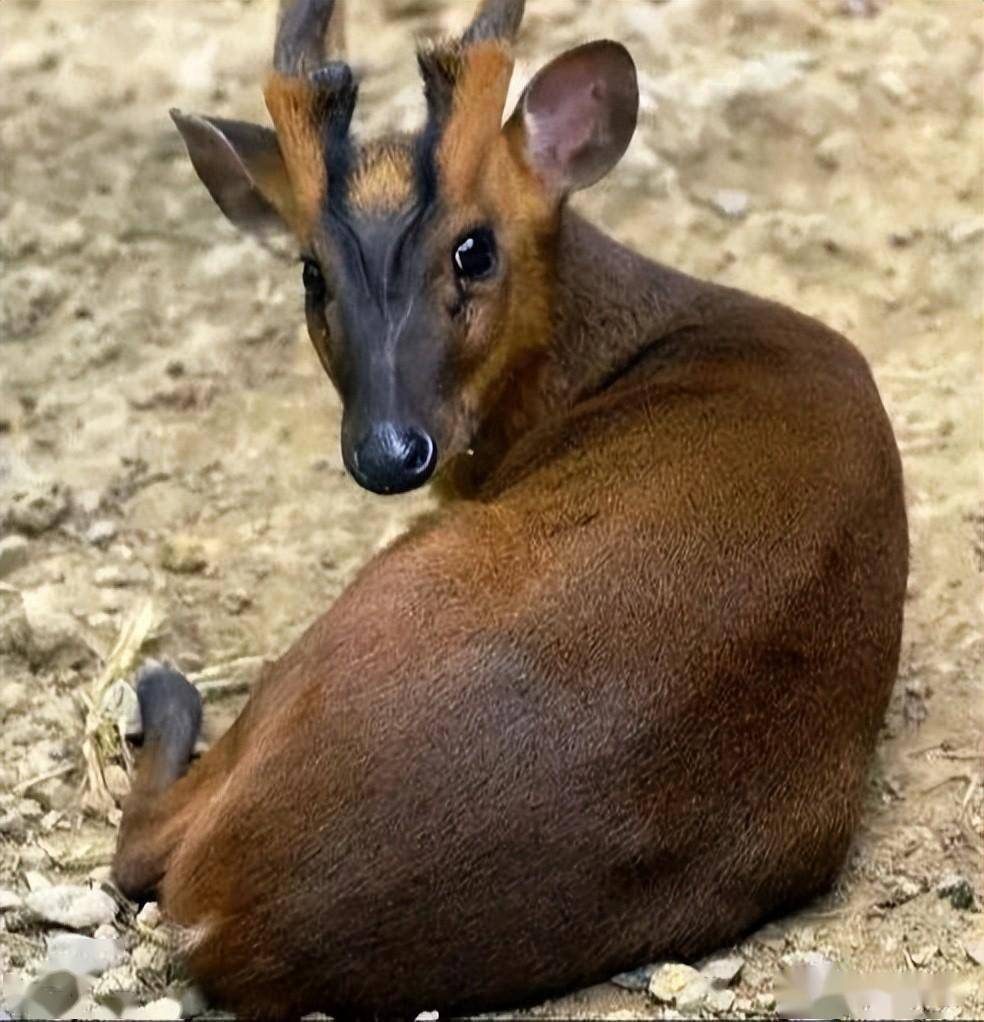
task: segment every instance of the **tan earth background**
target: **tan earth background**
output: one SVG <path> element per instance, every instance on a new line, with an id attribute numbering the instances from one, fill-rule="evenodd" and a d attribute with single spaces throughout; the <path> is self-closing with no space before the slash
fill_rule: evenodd
<path id="1" fill-rule="evenodd" d="M 363 492 L 342 472 L 336 399 L 303 332 L 299 266 L 281 263 L 227 226 L 194 176 L 167 108 L 265 121 L 259 85 L 270 56 L 274 0 L 5 0 L 0 1 L 0 259 L 0 966 L 11 1011 L 20 986 L 39 976 L 30 1017 L 51 1017 L 63 997 L 83 995 L 75 1014 L 169 1017 L 196 1009 L 154 905 L 137 915 L 107 884 L 125 770 L 110 721 L 127 710 L 132 669 L 147 656 L 175 663 L 203 686 L 209 737 L 233 718 L 263 658 L 275 656 L 336 597 L 355 570 L 427 505 L 427 497 L 382 500 Z M 911 986 L 942 975 L 927 1011 L 940 1017 L 984 1018 L 982 899 L 982 499 L 982 3 L 975 0 L 529 0 L 516 88 L 550 55 L 595 36 L 626 42 L 641 69 L 641 128 L 620 168 L 576 203 L 617 236 L 663 262 L 790 303 L 847 333 L 871 361 L 905 458 L 913 563 L 901 668 L 869 783 L 865 818 L 841 881 L 822 901 L 751 936 L 708 972 L 666 967 L 575 995 L 538 1014 L 623 1017 L 764 1016 L 776 1010 L 776 977 L 799 961 L 820 975 L 830 961 L 860 975 L 884 969 Z M 357 123 L 366 134 L 415 123 L 423 107 L 411 44 L 414 36 L 462 28 L 471 4 L 431 0 L 368 0 L 354 4 L 348 24 L 350 58 L 365 74 Z M 57 963 L 109 946 L 113 952 L 76 982 Z"/>

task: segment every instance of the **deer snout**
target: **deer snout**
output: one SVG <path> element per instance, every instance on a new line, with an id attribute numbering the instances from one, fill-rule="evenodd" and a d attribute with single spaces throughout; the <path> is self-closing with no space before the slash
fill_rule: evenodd
<path id="1" fill-rule="evenodd" d="M 437 451 L 433 438 L 423 429 L 413 426 L 400 426 L 390 421 L 374 424 L 353 446 L 350 455 L 345 458 L 349 470 L 359 485 L 372 492 L 383 495 L 404 493 L 420 487 L 430 479 L 437 462 Z"/>

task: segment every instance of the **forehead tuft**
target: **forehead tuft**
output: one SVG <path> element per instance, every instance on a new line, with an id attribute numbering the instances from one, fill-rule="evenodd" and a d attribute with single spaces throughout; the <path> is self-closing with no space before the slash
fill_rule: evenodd
<path id="1" fill-rule="evenodd" d="M 349 179 L 347 193 L 348 204 L 355 210 L 369 214 L 381 214 L 397 212 L 413 205 L 417 198 L 417 183 L 415 169 L 415 149 L 413 136 L 397 136 L 378 140 L 362 145 L 356 155 Z"/>

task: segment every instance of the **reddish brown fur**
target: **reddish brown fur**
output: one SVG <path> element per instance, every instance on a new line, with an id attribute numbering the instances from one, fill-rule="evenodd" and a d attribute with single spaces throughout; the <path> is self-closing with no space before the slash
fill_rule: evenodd
<path id="1" fill-rule="evenodd" d="M 264 89 L 264 98 L 277 131 L 277 136 L 294 197 L 296 214 L 290 225 L 300 239 L 308 238 L 318 217 L 325 198 L 327 183 L 325 168 L 318 92 L 307 79 L 271 73 Z"/>
<path id="2" fill-rule="evenodd" d="M 365 146 L 360 150 L 358 163 L 349 182 L 347 197 L 352 206 L 369 215 L 385 215 L 407 208 L 414 196 L 412 153 L 406 139 L 397 138 L 384 140 Z"/>
<path id="3" fill-rule="evenodd" d="M 360 1016 L 509 1007 L 658 958 L 704 954 L 828 887 L 845 856 L 861 802 L 865 772 L 896 671 L 907 568 L 907 536 L 900 463 L 890 427 L 864 359 L 847 341 L 815 321 L 775 304 L 684 276 L 629 252 L 538 192 L 522 156 L 517 122 L 499 134 L 506 50 L 482 43 L 465 53 L 440 167 L 461 224 L 493 212 L 514 270 L 510 294 L 482 311 L 486 344 L 456 377 L 477 454 L 448 466 L 442 509 L 368 564 L 347 591 L 263 677 L 238 721 L 177 785 L 155 795 L 152 757 L 144 760 L 125 813 L 114 872 L 128 892 L 156 886 L 169 917 L 189 929 L 189 969 L 214 996 L 251 1014 L 287 1018 L 315 1009 Z M 477 141 L 485 158 L 467 162 Z"/>

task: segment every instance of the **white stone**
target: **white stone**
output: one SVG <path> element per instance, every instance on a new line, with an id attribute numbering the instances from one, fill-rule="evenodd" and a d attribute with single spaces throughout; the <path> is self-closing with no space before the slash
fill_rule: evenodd
<path id="1" fill-rule="evenodd" d="M 67 970 L 78 975 L 98 975 L 120 963 L 123 957 L 122 950 L 116 942 L 72 933 L 60 933 L 48 939 L 48 967 L 53 971 Z"/>
<path id="2" fill-rule="evenodd" d="M 117 903 L 104 891 L 73 885 L 64 884 L 33 891 L 26 898 L 27 907 L 44 921 L 78 930 L 91 928 L 114 921 L 117 913 Z"/>

